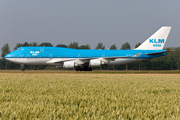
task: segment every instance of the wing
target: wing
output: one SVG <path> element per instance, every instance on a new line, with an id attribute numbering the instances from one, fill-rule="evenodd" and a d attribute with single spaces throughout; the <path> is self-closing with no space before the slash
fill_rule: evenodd
<path id="1" fill-rule="evenodd" d="M 142 53 L 138 53 L 132 56 L 122 56 L 118 57 L 120 56 L 116 57 L 107 57 L 93 58 L 71 58 L 63 59 L 61 58 L 57 59 L 53 59 L 46 62 L 47 64 L 62 63 L 69 61 L 74 61 L 75 63 L 80 65 L 81 64 L 89 63 L 91 59 L 92 60 L 95 59 L 99 59 L 103 62 L 107 63 L 111 61 L 114 61 L 115 59 L 126 58 L 135 58 L 139 57 Z"/>
<path id="2" fill-rule="evenodd" d="M 50 64 L 57 63 L 64 63 L 62 62 L 77 60 L 75 59 L 68 59 L 70 58 L 64 59 L 60 58 L 58 59 L 53 59 L 46 62 L 46 63 Z"/>

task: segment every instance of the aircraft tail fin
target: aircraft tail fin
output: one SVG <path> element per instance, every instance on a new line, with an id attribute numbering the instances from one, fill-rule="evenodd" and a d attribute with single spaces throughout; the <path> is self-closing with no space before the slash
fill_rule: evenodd
<path id="1" fill-rule="evenodd" d="M 166 41 L 171 29 L 172 28 L 168 26 L 164 26 L 162 27 L 150 37 L 137 48 L 135 49 L 138 50 L 162 50 L 166 42 Z"/>

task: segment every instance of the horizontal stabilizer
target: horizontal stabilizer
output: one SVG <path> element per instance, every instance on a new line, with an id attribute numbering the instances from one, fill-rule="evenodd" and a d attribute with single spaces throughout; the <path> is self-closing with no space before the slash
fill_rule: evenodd
<path id="1" fill-rule="evenodd" d="M 164 51 L 162 52 L 149 53 L 145 53 L 145 55 L 154 55 L 166 53 L 170 52 L 174 52 L 172 51 Z"/>

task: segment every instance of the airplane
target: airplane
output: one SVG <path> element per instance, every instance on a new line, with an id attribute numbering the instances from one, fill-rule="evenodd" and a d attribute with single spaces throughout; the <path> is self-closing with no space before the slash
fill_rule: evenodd
<path id="1" fill-rule="evenodd" d="M 21 65 L 21 70 L 23 71 L 25 70 L 24 65 L 51 65 L 55 66 L 59 68 L 65 68 L 70 69 L 74 68 L 77 71 L 92 71 L 92 67 L 108 66 L 125 64 L 133 62 L 145 60 L 157 57 L 165 56 L 169 51 L 163 50 L 163 48 L 166 42 L 168 36 L 170 32 L 171 28 L 170 26 L 163 26 L 156 32 L 145 41 L 138 47 L 134 49 L 130 50 L 95 50 L 89 49 L 91 50 L 83 49 L 75 49 L 59 47 L 20 47 L 18 48 L 14 51 L 6 55 L 5 58 L 7 60 Z"/>

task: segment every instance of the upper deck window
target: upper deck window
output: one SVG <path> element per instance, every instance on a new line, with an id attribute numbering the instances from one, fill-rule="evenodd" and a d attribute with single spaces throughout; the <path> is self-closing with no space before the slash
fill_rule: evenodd
<path id="1" fill-rule="evenodd" d="M 28 49 L 28 51 L 39 51 L 41 49 Z"/>

